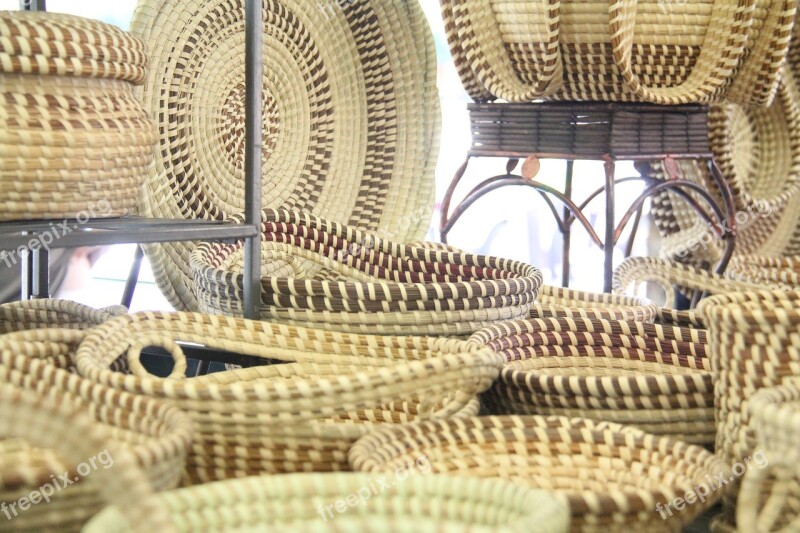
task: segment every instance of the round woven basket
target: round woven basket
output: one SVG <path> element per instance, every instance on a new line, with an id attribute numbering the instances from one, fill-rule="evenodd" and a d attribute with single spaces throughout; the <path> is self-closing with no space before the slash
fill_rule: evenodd
<path id="1" fill-rule="evenodd" d="M 641 531 L 675 531 L 714 504 L 721 492 L 712 493 L 703 501 L 697 501 L 680 511 L 665 506 L 708 482 L 704 477 L 728 470 L 723 462 L 701 447 L 647 434 L 637 429 L 609 423 L 597 423 L 583 419 L 531 416 L 527 417 L 485 417 L 460 420 L 423 422 L 379 430 L 360 439 L 350 451 L 349 458 L 354 470 L 374 473 L 392 471 L 413 457 L 425 457 L 433 473 L 504 478 L 519 484 L 557 492 L 566 496 L 572 516 L 571 531 L 614 532 Z"/>
<path id="2" fill-rule="evenodd" d="M 726 271 L 726 275 L 735 279 L 768 285 L 778 284 L 800 288 L 800 256 L 784 257 L 738 256 L 732 259 Z"/>
<path id="3" fill-rule="evenodd" d="M 794 1 L 786 0 L 665 2 L 660 0 L 603 0 L 521 2 L 510 0 L 441 0 L 449 44 L 465 88 L 476 101 L 497 98 L 515 102 L 525 102 L 541 98 L 559 98 L 573 100 L 640 101 L 664 104 L 678 104 L 719 101 L 724 98 L 746 105 L 766 106 L 772 101 L 778 81 L 778 72 L 788 49 L 796 6 Z"/>
<path id="4" fill-rule="evenodd" d="M 487 349 L 457 340 L 410 337 L 376 337 L 334 333 L 239 319 L 184 313 L 148 313 L 122 316 L 93 329 L 77 351 L 76 362 L 79 372 L 92 380 L 120 390 L 166 399 L 188 412 L 196 423 L 197 435 L 187 461 L 187 481 L 192 483 L 267 473 L 347 470 L 346 454 L 352 442 L 378 424 L 478 414 L 477 394 L 485 390 L 496 378 L 502 361 L 500 356 Z M 200 344 L 230 352 L 247 354 L 272 364 L 184 379 L 185 359 L 175 340 Z M 176 361 L 171 378 L 159 379 L 149 375 L 137 358 L 142 348 L 149 346 L 164 347 Z M 128 363 L 127 373 L 108 369 L 119 357 Z"/>
<path id="5" fill-rule="evenodd" d="M 189 417 L 174 407 L 152 399 L 110 389 L 64 370 L 85 333 L 67 329 L 41 329 L 0 336 L 0 381 L 4 383 L 0 398 L 6 399 L 6 392 L 13 388 L 19 395 L 24 390 L 43 403 L 51 402 L 59 408 L 46 413 L 49 418 L 47 429 L 57 439 L 49 438 L 45 443 L 36 440 L 23 404 L 5 405 L 4 411 L 14 413 L 15 423 L 22 429 L 0 433 L 6 439 L 0 441 L 0 499 L 15 531 L 42 530 L 79 531 L 83 523 L 103 507 L 106 486 L 90 483 L 88 478 L 97 476 L 99 471 L 108 469 L 116 475 L 117 454 L 130 454 L 155 491 L 175 488 L 180 482 L 193 431 Z M 62 443 L 86 437 L 81 424 L 73 425 L 68 415 L 72 410 L 92 420 L 92 433 L 101 432 L 105 437 L 103 445 L 76 460 L 75 455 L 63 455 Z M 35 491 L 50 492 L 51 501 L 25 509 L 14 507 L 22 497 L 29 497 Z"/>
<path id="6" fill-rule="evenodd" d="M 134 97 L 133 87 L 145 80 L 146 60 L 143 42 L 117 28 L 100 22 L 61 14 L 2 11 L 0 15 L 0 40 L 4 41 L 0 55 L 0 187 L 3 191 L 0 220 L 63 218 L 99 218 L 134 213 L 143 179 L 152 161 L 156 136 L 154 126 L 139 100 Z"/>
<path id="7" fill-rule="evenodd" d="M 652 322 L 658 313 L 658 307 L 647 299 L 614 294 L 585 292 L 547 285 L 543 285 L 530 314 L 531 318 L 564 317 L 575 317 L 618 320 L 628 320 Z"/>
<path id="8" fill-rule="evenodd" d="M 700 302 L 698 312 L 703 313 L 709 326 L 709 342 L 711 359 L 716 382 L 715 390 L 718 426 L 716 444 L 717 453 L 729 464 L 746 461 L 758 451 L 750 401 L 760 389 L 781 385 L 786 377 L 800 375 L 800 337 L 796 334 L 800 328 L 800 293 L 792 291 L 757 291 L 717 295 Z M 735 493 L 724 500 L 723 517 L 730 522 L 735 515 Z"/>
<path id="9" fill-rule="evenodd" d="M 481 328 L 499 322 L 527 317 L 536 298 L 542 279 L 539 269 L 516 261 L 398 244 L 361 231 L 302 213 L 279 210 L 264 210 L 262 221 L 264 277 L 261 283 L 261 318 L 302 326 L 349 332 L 406 335 L 468 335 Z M 236 244 L 201 243 L 191 257 L 198 303 L 204 312 L 241 316 L 243 301 L 243 248 L 241 242 Z"/>
<path id="10" fill-rule="evenodd" d="M 387 476 L 379 478 L 359 473 L 337 474 L 301 474 L 253 477 L 219 482 L 177 490 L 153 498 L 153 505 L 161 505 L 168 509 L 176 532 L 246 530 L 273 531 L 320 531 L 334 528 L 338 531 L 381 532 L 433 532 L 451 531 L 528 533 L 533 523 L 539 533 L 564 533 L 568 531 L 569 517 L 563 501 L 550 493 L 514 485 L 504 481 L 444 476 L 422 476 L 400 470 L 386 489 Z M 87 533 L 103 533 L 109 531 L 130 531 L 130 527 L 117 508 L 111 508 L 96 517 L 86 528 Z"/>
<path id="11" fill-rule="evenodd" d="M 751 397 L 749 409 L 759 449 L 762 453 L 762 462 L 749 470 L 743 480 L 738 500 L 737 523 L 741 531 L 774 531 L 779 528 L 783 531 L 800 530 L 800 471 L 798 467 L 800 460 L 797 444 L 800 439 L 800 380 L 784 380 L 784 386 L 765 388 Z"/>
<path id="12" fill-rule="evenodd" d="M 429 27 L 418 3 L 397 0 L 339 1 L 330 2 L 266 0 L 263 13 L 263 205 L 303 210 L 404 241 L 423 238 L 430 222 L 440 122 L 435 49 Z M 245 17 L 244 0 L 144 0 L 137 4 L 130 30 L 144 40 L 151 59 L 147 82 L 140 94 L 160 131 L 157 165 L 145 186 L 143 210 L 147 215 L 221 220 L 244 211 Z M 148 246 L 158 284 L 175 307 L 196 310 L 188 261 L 192 244 Z"/>
<path id="13" fill-rule="evenodd" d="M 621 321 L 575 318 L 549 318 L 516 322 L 488 328 L 472 336 L 469 341 L 493 349 L 507 360 L 498 380 L 481 399 L 492 414 L 526 414 L 574 416 L 635 426 L 654 434 L 667 435 L 692 443 L 711 445 L 715 440 L 714 396 L 710 363 L 706 356 L 705 331 L 664 325 Z"/>
<path id="14" fill-rule="evenodd" d="M 128 310 L 122 306 L 113 306 L 102 309 L 95 309 L 72 301 L 52 299 L 35 299 L 4 304 L 0 304 L 0 333 L 5 333 L 42 328 L 56 328 L 87 329 L 95 326 L 113 317 L 124 313 Z"/>

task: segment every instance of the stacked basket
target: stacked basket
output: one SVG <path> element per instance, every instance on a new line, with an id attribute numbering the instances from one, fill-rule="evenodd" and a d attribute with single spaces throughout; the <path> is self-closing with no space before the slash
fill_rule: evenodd
<path id="1" fill-rule="evenodd" d="M 351 444 L 377 424 L 403 423 L 408 421 L 476 415 L 478 408 L 477 394 L 487 389 L 497 376 L 502 361 L 490 350 L 457 340 L 410 337 L 366 336 L 320 331 L 254 321 L 186 313 L 129 315 L 106 322 L 89 333 L 77 352 L 76 363 L 80 373 L 91 380 L 122 391 L 168 400 L 190 414 L 198 432 L 187 461 L 186 481 L 193 483 L 265 473 L 347 470 L 346 454 Z M 176 339 L 280 363 L 223 372 L 187 380 L 182 378 L 185 360 Z M 171 353 L 176 362 L 172 377 L 162 380 L 149 375 L 137 360 L 142 347 L 159 346 Z M 108 368 L 119 358 L 127 359 L 129 370 L 121 373 Z"/>
<path id="2" fill-rule="evenodd" d="M 760 389 L 781 385 L 787 377 L 800 376 L 800 293 L 785 291 L 760 291 L 719 295 L 702 301 L 697 311 L 704 314 L 709 327 L 709 340 L 713 368 L 716 379 L 717 432 L 716 447 L 718 453 L 729 464 L 743 463 L 757 452 L 750 401 Z M 726 500 L 722 522 L 734 520 L 735 499 L 733 495 Z"/>
<path id="3" fill-rule="evenodd" d="M 547 285 L 543 285 L 530 314 L 531 318 L 566 317 L 574 317 L 651 322 L 655 319 L 659 312 L 658 307 L 648 299 L 614 294 L 585 292 Z"/>
<path id="4" fill-rule="evenodd" d="M 157 490 L 171 489 L 179 485 L 193 431 L 190 419 L 176 408 L 148 398 L 117 391 L 88 381 L 63 369 L 72 364 L 71 357 L 85 333 L 64 329 L 39 329 L 0 336 L 0 379 L 4 384 L 0 393 L 4 406 L 3 412 L 14 415 L 13 429 L 5 426 L 0 434 L 7 439 L 0 441 L 0 498 L 6 514 L 12 514 L 14 530 L 44 530 L 77 531 L 85 521 L 102 508 L 106 487 L 93 483 L 91 479 L 124 459 L 120 456 L 127 453 L 143 470 L 150 486 Z M 45 416 L 47 427 L 36 427 L 24 401 L 18 397 L 23 391 L 44 404 L 50 402 L 58 409 L 36 413 L 35 417 Z M 84 455 L 62 455 L 64 442 L 87 439 L 89 435 L 103 434 L 103 444 L 93 449 L 84 446 Z M 49 502 L 27 509 L 12 507 L 33 492 L 48 493 Z M 73 411 L 91 420 L 91 432 L 73 420 Z M 35 431 L 46 431 L 46 441 L 38 440 Z M 9 403 L 9 390 L 14 399 Z"/>
<path id="5" fill-rule="evenodd" d="M 706 477 L 727 471 L 726 465 L 718 458 L 702 448 L 670 439 L 651 436 L 637 429 L 613 424 L 558 417 L 482 417 L 459 420 L 416 423 L 379 430 L 360 439 L 352 448 L 349 457 L 354 470 L 377 473 L 390 472 L 418 457 L 425 457 L 433 473 L 505 478 L 519 484 L 557 492 L 566 496 L 572 516 L 571 531 L 606 533 L 623 533 L 631 531 L 672 532 L 689 523 L 718 499 L 721 493 L 710 493 L 708 497 L 680 510 L 672 506 L 674 502 L 707 483 Z"/>
<path id="6" fill-rule="evenodd" d="M 146 61 L 143 42 L 111 25 L 67 15 L 2 11 L 0 16 L 0 135 L 0 187 L 3 191 L 0 220 L 80 217 L 83 212 L 94 218 L 135 212 L 142 181 L 151 164 L 156 137 L 153 125 L 139 100 L 134 97 L 133 87 L 145 81 Z"/>
<path id="7" fill-rule="evenodd" d="M 724 98 L 746 105 L 766 106 L 771 102 L 778 82 L 778 73 L 788 48 L 796 4 L 794 0 L 767 0 L 749 1 L 707 0 L 688 2 L 665 2 L 661 0 L 547 0 L 524 2 L 509 0 L 440 0 L 451 51 L 465 87 L 475 100 L 498 98 L 514 102 L 525 102 L 545 97 L 575 100 L 640 101 L 664 104 L 676 104 L 718 101 Z"/>
<path id="8" fill-rule="evenodd" d="M 528 414 L 574 416 L 635 426 L 654 434 L 672 436 L 688 442 L 710 445 L 714 442 L 716 431 L 714 420 L 714 395 L 710 362 L 706 354 L 705 330 L 658 324 L 573 317 L 527 320 L 495 326 L 477 333 L 470 338 L 470 342 L 489 347 L 503 355 L 506 362 L 499 379 L 483 398 L 488 409 L 495 414 Z"/>
<path id="9" fill-rule="evenodd" d="M 335 1 L 296 0 L 266 0 L 263 12 L 263 205 L 303 210 L 404 241 L 421 239 L 427 230 L 433 204 L 433 176 L 438 153 L 440 115 L 436 84 L 436 56 L 432 37 L 419 3 L 399 0 Z M 142 209 L 148 216 L 222 220 L 244 211 L 245 39 L 244 0 L 140 0 L 132 18 L 131 31 L 145 41 L 150 59 L 148 80 L 140 95 L 160 132 L 156 164 L 145 185 Z M 196 311 L 189 260 L 193 243 L 148 246 L 147 250 L 160 288 L 176 308 Z"/>
<path id="10" fill-rule="evenodd" d="M 539 269 L 515 261 L 399 244 L 379 238 L 373 234 L 297 212 L 266 209 L 262 218 L 262 255 L 266 276 L 262 278 L 261 318 L 296 325 L 340 331 L 365 333 L 464 336 L 490 324 L 527 317 L 534 303 L 542 280 Z M 198 245 L 191 259 L 197 297 L 203 311 L 241 316 L 243 299 L 243 244 L 203 244 Z"/>

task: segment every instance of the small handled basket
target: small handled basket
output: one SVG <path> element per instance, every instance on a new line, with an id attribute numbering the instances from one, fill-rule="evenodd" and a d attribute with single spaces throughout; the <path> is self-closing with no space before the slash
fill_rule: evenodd
<path id="1" fill-rule="evenodd" d="M 762 389 L 781 385 L 785 379 L 800 375 L 800 293 L 793 291 L 758 291 L 717 295 L 700 302 L 698 312 L 704 314 L 709 330 L 710 355 L 715 378 L 716 418 L 718 422 L 716 444 L 717 453 L 729 464 L 741 463 L 758 452 L 753 418 L 754 408 L 750 404 L 754 396 Z M 723 516 L 718 520 L 721 527 L 726 523 L 732 523 L 735 516 L 736 493 L 723 500 Z"/>
<path id="2" fill-rule="evenodd" d="M 373 473 L 392 472 L 412 458 L 425 457 L 433 473 L 491 478 L 503 478 L 518 484 L 558 492 L 566 497 L 572 517 L 571 530 L 584 532 L 677 531 L 715 503 L 722 493 L 708 490 L 706 494 L 681 510 L 672 507 L 673 502 L 707 484 L 707 477 L 728 471 L 726 465 L 711 453 L 700 447 L 647 434 L 637 429 L 610 423 L 560 417 L 491 417 L 423 422 L 381 429 L 360 439 L 350 451 L 349 458 L 354 470 Z"/>
<path id="3" fill-rule="evenodd" d="M 764 389 L 754 395 L 749 402 L 749 410 L 759 449 L 765 456 L 766 464 L 760 464 L 756 469 L 752 465 L 742 482 L 738 500 L 737 523 L 740 531 L 794 531 L 800 529 L 800 454 L 797 449 L 800 438 L 800 381 L 794 379 L 781 386 Z"/>
<path id="4" fill-rule="evenodd" d="M 152 163 L 156 138 L 155 128 L 141 102 L 134 97 L 133 87 L 144 82 L 147 59 L 142 41 L 113 26 L 96 21 L 62 14 L 1 11 L 0 19 L 0 120 L 0 188 L 3 192 L 0 204 L 0 220 L 70 218 L 78 220 L 122 215 L 134 212 L 144 177 Z"/>
<path id="5" fill-rule="evenodd" d="M 502 321 L 525 318 L 530 311 L 542 282 L 541 272 L 532 266 L 509 260 L 393 243 L 366 232 L 297 212 L 266 209 L 262 218 L 263 257 L 266 275 L 261 282 L 261 318 L 299 326 L 347 332 L 401 335 L 433 335 L 466 336 L 483 327 Z M 243 297 L 243 244 L 206 243 L 198 245 L 191 258 L 197 298 L 204 312 L 241 316 Z"/>
<path id="6" fill-rule="evenodd" d="M 449 531 L 528 533 L 533 523 L 539 533 L 564 533 L 568 531 L 569 518 L 564 501 L 551 493 L 514 485 L 505 481 L 445 476 L 425 476 L 400 470 L 394 478 L 357 473 L 276 475 L 223 481 L 176 490 L 153 498 L 152 503 L 169 509 L 175 532 L 246 530 L 259 531 L 319 531 L 328 530 L 370 532 L 402 531 L 430 533 Z M 104 533 L 108 531 L 130 532 L 130 524 L 115 506 L 98 515 L 85 529 L 86 533 Z"/>
<path id="7" fill-rule="evenodd" d="M 475 415 L 478 410 L 477 394 L 487 389 L 497 376 L 502 362 L 500 356 L 483 347 L 457 340 L 410 337 L 365 336 L 299 328 L 277 324 L 189 313 L 143 313 L 116 318 L 90 331 L 76 354 L 77 371 L 91 380 L 121 391 L 167 400 L 185 410 L 195 422 L 197 434 L 187 461 L 186 481 L 193 483 L 268 473 L 348 470 L 346 454 L 354 441 L 377 425 Z M 184 379 L 185 359 L 176 341 L 190 342 L 278 363 Z M 149 346 L 164 348 L 176 361 L 171 377 L 161 380 L 147 374 L 138 357 L 142 349 Z M 128 364 L 126 373 L 109 369 L 120 358 Z"/>
<path id="8" fill-rule="evenodd" d="M 123 455 L 143 470 L 148 489 L 163 490 L 178 487 L 193 431 L 189 417 L 174 407 L 152 399 L 110 389 L 59 368 L 83 337 L 83 333 L 71 330 L 41 329 L 0 336 L 0 402 L 8 419 L 3 421 L 0 444 L 0 506 L 15 530 L 43 530 L 78 531 L 85 522 L 101 508 L 108 490 L 124 490 L 132 498 L 138 494 L 117 469 L 117 462 L 123 463 Z M 18 502 L 34 493 L 48 494 L 49 500 L 25 509 Z M 96 485 L 90 478 L 102 478 L 108 475 L 116 480 Z M 104 436 L 101 441 L 92 438 L 98 435 Z M 81 455 L 76 455 L 75 449 L 83 450 Z"/>
<path id="9" fill-rule="evenodd" d="M 580 317 L 594 319 L 629 320 L 647 322 L 653 322 L 658 312 L 658 307 L 652 302 L 644 298 L 626 296 L 614 294 L 586 292 L 546 285 L 542 285 L 539 296 L 531 311 L 530 318 L 567 317 Z"/>
<path id="10" fill-rule="evenodd" d="M 714 397 L 710 361 L 706 356 L 705 331 L 658 324 L 579 318 L 531 319 L 488 328 L 473 335 L 469 341 L 496 350 L 507 360 L 498 380 L 482 398 L 487 408 L 494 414 L 527 414 L 573 416 L 632 425 L 657 435 L 668 435 L 688 442 L 709 445 L 715 440 Z"/>

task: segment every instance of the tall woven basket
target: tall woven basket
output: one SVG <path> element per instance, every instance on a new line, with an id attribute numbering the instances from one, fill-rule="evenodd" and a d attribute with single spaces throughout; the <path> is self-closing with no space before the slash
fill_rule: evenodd
<path id="1" fill-rule="evenodd" d="M 188 412 L 196 424 L 197 435 L 187 461 L 186 482 L 193 483 L 267 473 L 347 470 L 346 452 L 355 440 L 377 425 L 474 415 L 479 410 L 476 395 L 488 388 L 499 372 L 501 357 L 489 350 L 462 341 L 414 337 L 366 336 L 328 332 L 232 318 L 183 313 L 170 314 L 146 313 L 116 318 L 91 331 L 77 352 L 76 361 L 79 372 L 91 380 L 122 391 L 167 400 Z M 184 380 L 185 360 L 177 340 L 250 355 L 274 364 L 212 374 Z M 137 358 L 143 346 L 163 347 L 176 359 L 173 373 L 167 380 L 149 376 Z M 120 357 L 129 364 L 127 372 L 112 371 L 108 368 Z"/>
<path id="2" fill-rule="evenodd" d="M 0 143 L 0 220 L 63 218 L 96 218 L 135 213 L 142 182 L 152 162 L 156 135 L 154 126 L 139 100 L 134 97 L 133 88 L 145 81 L 147 62 L 142 41 L 115 27 L 96 21 L 60 14 L 1 11 L 0 16 Z"/>
<path id="3" fill-rule="evenodd" d="M 420 4 L 403 0 L 318 1 L 314 0 L 265 0 L 263 14 L 263 206 L 301 210 L 403 241 L 421 239 L 427 231 L 433 205 L 434 170 L 438 156 L 440 122 L 435 45 Z M 148 80 L 139 93 L 160 131 L 156 164 L 145 185 L 142 211 L 151 216 L 222 220 L 244 211 L 245 37 L 245 0 L 143 0 L 137 3 L 130 30 L 145 41 L 150 60 Z M 146 247 L 159 287 L 176 308 L 197 311 L 189 265 L 193 243 L 150 246 Z"/>
<path id="4" fill-rule="evenodd" d="M 724 98 L 746 105 L 766 106 L 772 101 L 778 82 L 778 73 L 788 48 L 796 6 L 793 0 L 704 0 L 688 2 L 668 2 L 657 0 L 540 0 L 524 2 L 509 0 L 440 0 L 449 42 L 458 71 L 468 92 L 476 101 L 497 98 L 515 102 L 525 102 L 541 98 L 557 98 L 573 100 L 636 101 L 664 104 L 680 104 L 719 101 Z"/>
<path id="5" fill-rule="evenodd" d="M 701 302 L 698 311 L 704 314 L 709 327 L 709 342 L 716 383 L 715 390 L 718 426 L 716 444 L 717 453 L 730 464 L 747 462 L 758 450 L 750 401 L 760 389 L 781 385 L 786 378 L 800 375 L 800 338 L 797 333 L 800 326 L 800 293 L 793 291 L 758 291 L 717 295 Z M 732 524 L 735 516 L 735 490 L 725 501 L 720 524 Z"/>
<path id="6" fill-rule="evenodd" d="M 635 426 L 656 435 L 667 435 L 692 443 L 711 445 L 715 440 L 714 395 L 710 362 L 706 353 L 706 334 L 704 330 L 657 324 L 572 317 L 527 320 L 491 327 L 473 335 L 469 341 L 496 350 L 507 360 L 498 380 L 482 398 L 488 410 L 495 414 L 528 414 L 574 416 Z"/>
<path id="7" fill-rule="evenodd" d="M 726 465 L 717 457 L 700 447 L 647 434 L 637 429 L 609 423 L 598 423 L 576 418 L 530 416 L 526 417 L 484 417 L 447 421 L 423 422 L 381 429 L 362 438 L 351 449 L 349 456 L 353 469 L 376 474 L 393 471 L 413 458 L 424 456 L 430 464 L 432 473 L 507 479 L 518 484 L 556 492 L 566 497 L 572 517 L 571 530 L 584 532 L 677 531 L 713 504 L 722 494 L 713 492 L 680 510 L 670 506 L 676 498 L 684 496 L 707 482 L 705 477 L 728 471 Z"/>
<path id="8" fill-rule="evenodd" d="M 374 234 L 297 212 L 266 209 L 262 219 L 262 261 L 265 275 L 261 282 L 261 318 L 301 326 L 360 333 L 466 336 L 483 327 L 499 322 L 527 317 L 534 303 L 542 280 L 539 269 L 516 261 L 400 244 L 380 238 Z M 198 301 L 205 312 L 241 316 L 243 301 L 243 244 L 202 243 L 196 248 L 191 261 Z"/>
<path id="9" fill-rule="evenodd" d="M 737 523 L 741 531 L 773 531 L 781 526 L 787 530 L 800 530 L 800 457 L 797 444 L 800 440 L 800 381 L 794 379 L 785 381 L 783 386 L 766 388 L 755 394 L 750 400 L 749 409 L 755 431 L 758 449 L 761 454 L 761 463 L 750 469 L 743 480 L 738 500 Z"/>
<path id="10" fill-rule="evenodd" d="M 65 329 L 38 329 L 0 336 L 0 397 L 4 413 L 13 414 L 12 429 L 4 425 L 0 442 L 0 506 L 15 531 L 78 531 L 87 520 L 102 508 L 109 485 L 96 484 L 92 481 L 104 471 L 117 476 L 116 462 L 129 454 L 136 467 L 141 468 L 149 487 L 158 490 L 175 488 L 180 482 L 193 432 L 189 417 L 174 407 L 152 399 L 114 390 L 65 371 L 84 333 Z M 27 411 L 25 402 L 12 401 L 9 405 L 9 390 L 12 396 L 30 396 L 43 405 L 52 404 L 53 408 L 32 414 Z M 68 454 L 64 446 L 87 438 L 83 455 Z M 34 499 L 33 492 L 38 492 L 40 503 L 31 507 L 20 504 L 22 498 Z M 103 434 L 102 446 L 88 447 L 89 436 Z M 86 424 L 73 421 L 73 411 L 86 419 Z M 45 426 L 36 426 L 35 421 L 47 421 Z M 40 432 L 46 432 L 47 439 L 39 439 Z M 41 502 L 41 496 L 46 493 L 49 501 Z"/>

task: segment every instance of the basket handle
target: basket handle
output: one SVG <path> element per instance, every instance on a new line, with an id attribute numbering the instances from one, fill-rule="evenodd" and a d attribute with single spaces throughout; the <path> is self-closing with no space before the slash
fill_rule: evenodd
<path id="1" fill-rule="evenodd" d="M 671 87 L 657 88 L 648 88 L 633 70 L 632 61 L 637 7 L 640 0 L 609 0 L 609 20 L 613 57 L 628 88 L 639 99 L 654 103 L 671 105 L 711 101 L 720 89 L 724 88 L 739 67 L 744 57 L 747 40 L 746 29 L 752 26 L 755 15 L 756 0 L 739 0 L 733 3 L 728 0 L 716 0 L 703 47 L 696 64 L 687 78 L 682 84 Z"/>
<path id="2" fill-rule="evenodd" d="M 547 29 L 547 39 L 542 62 L 543 66 L 537 68 L 537 79 L 533 87 L 520 80 L 509 59 L 496 24 L 490 0 L 445 0 L 453 2 L 455 18 L 458 22 L 458 33 L 464 53 L 471 64 L 475 66 L 475 75 L 491 93 L 497 97 L 513 102 L 526 102 L 556 93 L 563 85 L 563 64 L 560 45 L 560 0 L 537 0 L 545 5 Z"/>

